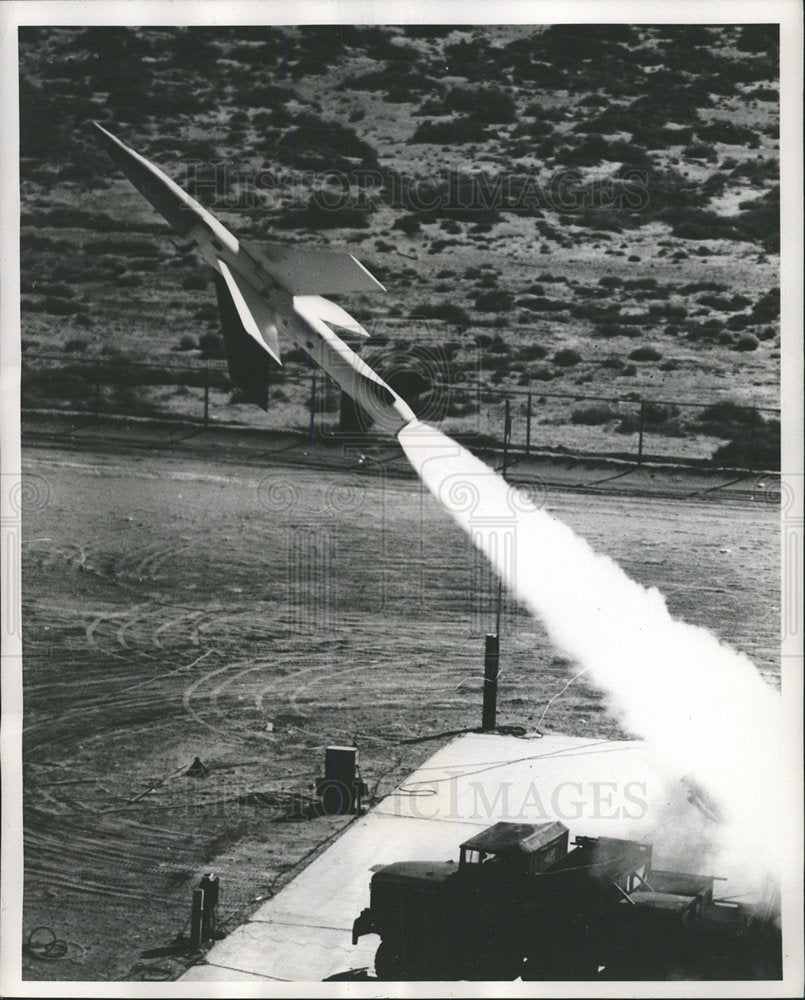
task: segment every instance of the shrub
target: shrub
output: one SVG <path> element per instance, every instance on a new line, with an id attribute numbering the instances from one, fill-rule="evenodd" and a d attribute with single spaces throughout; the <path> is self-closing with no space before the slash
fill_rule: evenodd
<path id="1" fill-rule="evenodd" d="M 776 470 L 780 470 L 780 421 L 772 419 L 766 420 L 760 415 L 756 415 L 754 426 L 744 427 L 726 444 L 716 449 L 711 459 L 716 463 L 729 464 L 744 468 Z"/>
<path id="2" fill-rule="evenodd" d="M 749 92 L 746 96 L 751 99 L 762 101 L 775 102 L 779 101 L 779 92 L 777 89 L 765 87 L 758 87 Z"/>
<path id="3" fill-rule="evenodd" d="M 722 143 L 736 145 L 747 145 L 752 148 L 758 147 L 758 140 L 754 131 L 748 128 L 727 120 L 713 122 L 711 125 L 697 127 L 697 132 L 700 138 Z"/>
<path id="4" fill-rule="evenodd" d="M 46 297 L 43 307 L 44 311 L 53 315 L 68 316 L 83 312 L 86 308 L 80 303 L 65 299 Z"/>
<path id="5" fill-rule="evenodd" d="M 207 282 L 203 274 L 195 273 L 186 276 L 182 282 L 182 287 L 186 290 L 204 290 L 207 286 Z"/>
<path id="6" fill-rule="evenodd" d="M 523 360 L 527 361 L 538 360 L 546 357 L 549 351 L 541 344 L 535 343 L 527 345 L 520 350 L 518 356 Z"/>
<path id="7" fill-rule="evenodd" d="M 290 207 L 278 222 L 284 228 L 295 229 L 299 226 L 315 230 L 324 230 L 336 228 L 366 229 L 369 225 L 369 211 L 367 207 L 345 204 L 332 207 L 321 203 L 314 193 L 306 206 L 298 212 Z"/>
<path id="8" fill-rule="evenodd" d="M 451 246 L 459 245 L 459 241 L 452 239 L 436 239 L 431 244 L 428 250 L 429 255 L 441 252 L 444 249 Z"/>
<path id="9" fill-rule="evenodd" d="M 80 338 L 72 338 L 65 341 L 64 348 L 65 352 L 72 353 L 82 353 L 88 348 L 88 341 Z"/>
<path id="10" fill-rule="evenodd" d="M 492 339 L 488 349 L 491 352 L 499 354 L 505 354 L 509 353 L 510 347 L 508 343 L 504 340 L 500 334 L 496 334 Z"/>
<path id="11" fill-rule="evenodd" d="M 649 346 L 644 346 L 633 350 L 628 356 L 630 360 L 637 361 L 658 361 L 662 359 L 662 353 Z"/>
<path id="12" fill-rule="evenodd" d="M 198 342 L 202 358 L 209 359 L 224 359 L 226 356 L 224 341 L 221 335 L 217 333 L 208 332 L 201 335 Z"/>
<path id="13" fill-rule="evenodd" d="M 698 302 L 711 308 L 723 311 L 728 311 L 731 307 L 731 300 L 723 296 L 712 294 L 705 294 L 698 297 Z"/>
<path id="14" fill-rule="evenodd" d="M 187 351 L 195 349 L 197 347 L 195 338 L 190 335 L 182 335 L 177 346 L 177 350 L 182 351 Z"/>
<path id="15" fill-rule="evenodd" d="M 579 363 L 583 360 L 579 352 L 571 348 L 560 349 L 555 355 L 553 359 L 555 363 L 563 367 L 572 367 Z"/>
<path id="16" fill-rule="evenodd" d="M 149 272 L 158 270 L 161 266 L 160 261 L 152 258 L 135 258 L 128 261 L 130 270 L 138 272 L 142 271 Z"/>
<path id="17" fill-rule="evenodd" d="M 589 425 L 593 426 L 608 423 L 618 415 L 605 404 L 599 403 L 595 403 L 590 405 L 574 407 L 571 417 L 571 422 L 574 424 Z"/>
<path id="18" fill-rule="evenodd" d="M 121 236 L 113 238 L 103 239 L 85 243 L 83 249 L 94 256 L 104 253 L 110 254 L 143 257 L 160 257 L 160 251 L 158 245 L 151 241 Z"/>
<path id="19" fill-rule="evenodd" d="M 420 123 L 409 142 L 414 143 L 463 144 L 471 142 L 484 142 L 489 136 L 487 128 L 484 124 L 469 115 L 445 121 L 426 120 Z"/>
<path id="20" fill-rule="evenodd" d="M 407 235 L 411 235 L 420 232 L 421 226 L 420 221 L 415 215 L 408 215 L 396 220 L 391 228 L 401 231 Z"/>
<path id="21" fill-rule="evenodd" d="M 636 432 L 639 428 L 640 425 L 638 416 L 630 413 L 623 417 L 615 428 L 616 433 L 629 434 Z"/>
<path id="22" fill-rule="evenodd" d="M 323 119 L 308 112 L 295 115 L 293 126 L 293 144 L 296 168 L 352 169 L 354 159 L 359 159 L 364 168 L 379 168 L 379 163 L 375 149 L 369 144 L 359 138 L 355 130 L 337 121 Z"/>
<path id="23" fill-rule="evenodd" d="M 744 329 L 753 322 L 752 318 L 750 315 L 742 313 L 736 313 L 727 318 L 726 325 L 728 329 L 736 331 Z"/>
<path id="24" fill-rule="evenodd" d="M 749 333 L 744 335 L 740 336 L 735 344 L 735 350 L 740 351 L 753 351 L 757 349 L 759 345 L 758 339 Z"/>
<path id="25" fill-rule="evenodd" d="M 740 405 L 730 401 L 725 401 L 709 405 L 701 410 L 696 423 L 696 429 L 702 433 L 724 438 L 732 437 L 739 430 L 750 425 L 753 419 L 752 408 Z"/>
<path id="26" fill-rule="evenodd" d="M 514 302 L 514 296 L 508 291 L 504 289 L 496 289 L 479 294 L 476 298 L 474 303 L 475 309 L 481 312 L 500 312 L 510 310 Z"/>
<path id="27" fill-rule="evenodd" d="M 135 287 L 143 284 L 143 279 L 140 274 L 127 272 L 114 278 L 113 282 L 116 286 L 125 287 Z"/>
<path id="28" fill-rule="evenodd" d="M 643 406 L 643 418 L 645 426 L 656 427 L 660 427 L 666 423 L 679 417 L 679 408 L 670 404 L 662 404 L 650 402 L 646 402 Z"/>
<path id="29" fill-rule="evenodd" d="M 717 161 L 717 155 L 714 149 L 710 146 L 702 142 L 698 142 L 684 147 L 683 151 L 683 155 L 691 159 L 701 159 L 707 162 L 713 162 Z"/>
<path id="30" fill-rule="evenodd" d="M 470 318 L 467 312 L 461 307 L 452 303 L 426 303 L 414 307 L 410 314 L 411 318 L 436 319 L 464 328 L 470 325 Z"/>
<path id="31" fill-rule="evenodd" d="M 765 321 L 774 320 L 778 317 L 780 308 L 780 291 L 779 287 L 775 287 L 760 297 L 753 307 L 751 312 L 756 321 Z"/>
<path id="32" fill-rule="evenodd" d="M 679 288 L 680 294 L 693 294 L 699 292 L 710 291 L 719 292 L 727 290 L 728 286 L 719 282 L 709 281 L 702 281 L 684 285 Z"/>
<path id="33" fill-rule="evenodd" d="M 639 335 L 639 331 L 635 328 L 625 327 L 615 323 L 605 322 L 597 326 L 595 335 L 606 338 L 611 338 L 620 336 L 631 337 Z"/>
<path id="34" fill-rule="evenodd" d="M 217 322 L 219 318 L 219 314 L 217 306 L 211 303 L 204 303 L 194 312 L 194 318 L 202 321 L 211 322 Z"/>
<path id="35" fill-rule="evenodd" d="M 502 90 L 492 87 L 454 87 L 448 91 L 442 100 L 428 100 L 421 108 L 419 113 L 429 115 L 444 115 L 453 112 L 462 112 L 470 115 L 480 122 L 491 124 L 512 122 L 515 117 L 515 105 L 513 99 Z"/>

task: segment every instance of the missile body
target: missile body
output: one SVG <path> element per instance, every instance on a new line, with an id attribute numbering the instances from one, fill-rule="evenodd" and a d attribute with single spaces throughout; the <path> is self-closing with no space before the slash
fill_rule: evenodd
<path id="1" fill-rule="evenodd" d="M 274 245 L 256 248 L 244 245 L 210 213 L 155 166 L 97 123 L 93 123 L 98 139 L 131 182 L 184 239 L 191 241 L 214 270 L 231 377 L 260 405 L 267 406 L 266 378 L 270 367 L 269 356 L 280 365 L 280 336 L 287 337 L 321 367 L 373 420 L 377 427 L 394 435 L 417 418 L 407 403 L 336 334 L 335 327 L 366 336 L 366 331 L 337 304 L 321 296 L 321 292 L 382 290 L 382 286 L 351 254 Z"/>

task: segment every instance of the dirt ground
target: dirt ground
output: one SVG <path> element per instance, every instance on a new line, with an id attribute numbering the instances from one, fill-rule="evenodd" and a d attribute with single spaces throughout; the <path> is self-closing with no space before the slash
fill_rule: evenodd
<path id="1" fill-rule="evenodd" d="M 256 902 L 272 895 L 351 820 L 315 814 L 313 785 L 323 769 L 323 748 L 331 742 L 356 742 L 371 804 L 438 746 L 439 733 L 480 725 L 484 633 L 493 629 L 496 587 L 453 522 L 412 479 L 381 477 L 356 466 L 336 471 L 206 458 L 39 446 L 25 449 L 24 470 L 47 480 L 49 503 L 25 513 L 23 538 L 25 859 L 24 938 L 44 925 L 68 946 L 58 961 L 24 954 L 24 979 L 106 980 L 175 978 L 189 961 L 172 942 L 188 930 L 191 889 L 208 870 L 222 879 L 221 928 L 231 931 Z M 752 658 L 772 684 L 779 678 L 779 509 L 772 504 L 550 493 L 547 506 L 643 584 L 658 586 L 677 616 L 710 629 Z M 550 648 L 539 623 L 504 601 L 498 722 L 581 736 L 624 737 L 595 691 L 579 681 L 542 712 L 567 679 L 569 665 Z M 196 756 L 210 769 L 203 779 L 184 775 Z"/>

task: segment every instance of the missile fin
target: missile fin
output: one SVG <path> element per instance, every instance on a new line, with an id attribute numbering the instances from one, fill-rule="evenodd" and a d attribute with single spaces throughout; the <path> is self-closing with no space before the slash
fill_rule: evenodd
<path id="1" fill-rule="evenodd" d="M 225 262 L 219 259 L 217 263 L 218 270 L 224 279 L 244 330 L 281 365 L 278 337 L 273 315 L 264 299 L 244 280 L 232 272 Z"/>
<path id="2" fill-rule="evenodd" d="M 267 411 L 268 405 L 268 384 L 274 364 L 264 344 L 246 331 L 229 286 L 222 273 L 215 270 L 214 275 L 229 373 L 232 380 L 242 391 L 247 399 Z"/>
<path id="3" fill-rule="evenodd" d="M 368 331 L 342 308 L 335 303 L 319 295 L 296 295 L 293 300 L 294 308 L 303 318 L 308 319 L 312 316 L 316 316 L 330 326 L 335 326 L 353 333 L 368 337 Z"/>
<path id="4" fill-rule="evenodd" d="M 283 287 L 294 295 L 311 295 L 384 291 L 384 286 L 349 252 L 303 248 L 291 245 L 243 243 L 248 252 L 262 262 L 273 278 Z"/>

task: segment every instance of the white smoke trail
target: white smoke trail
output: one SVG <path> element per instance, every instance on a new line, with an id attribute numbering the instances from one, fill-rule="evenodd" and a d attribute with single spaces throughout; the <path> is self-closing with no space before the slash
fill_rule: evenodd
<path id="1" fill-rule="evenodd" d="M 770 861 L 771 842 L 778 839 L 781 819 L 779 736 L 782 730 L 780 700 L 746 656 L 728 647 L 707 630 L 673 619 L 659 590 L 635 583 L 610 557 L 595 553 L 588 543 L 544 510 L 531 508 L 503 479 L 451 439 L 425 424 L 412 423 L 399 434 L 400 443 L 424 483 L 488 557 L 506 584 L 542 622 L 555 645 L 588 671 L 586 676 L 606 694 L 610 708 L 630 732 L 648 741 L 676 788 L 683 777 L 704 789 L 722 816 L 716 848 L 720 865 L 760 877 L 764 859 Z M 515 524 L 514 558 L 498 540 L 502 523 Z"/>

